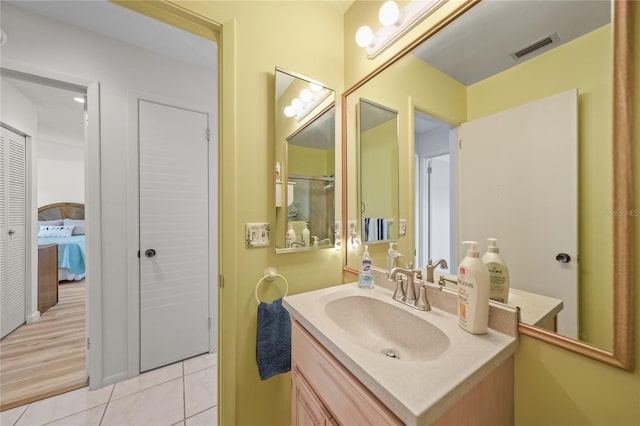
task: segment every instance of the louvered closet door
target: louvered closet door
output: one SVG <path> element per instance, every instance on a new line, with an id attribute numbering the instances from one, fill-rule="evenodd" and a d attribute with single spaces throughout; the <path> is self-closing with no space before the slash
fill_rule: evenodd
<path id="1" fill-rule="evenodd" d="M 208 118 L 206 114 L 140 100 L 139 105 L 140 144 L 140 241 L 141 341 L 141 372 L 209 351 L 209 295 L 208 148 L 207 138 Z"/>
<path id="2" fill-rule="evenodd" d="M 25 322 L 26 262 L 26 249 L 25 228 L 26 214 L 25 210 L 26 184 L 26 138 L 2 126 L 0 140 L 0 272 L 0 333 L 2 338 Z"/>

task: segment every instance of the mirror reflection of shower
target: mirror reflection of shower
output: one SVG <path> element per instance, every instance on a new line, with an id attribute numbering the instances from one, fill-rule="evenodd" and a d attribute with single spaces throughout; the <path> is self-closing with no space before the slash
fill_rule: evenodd
<path id="1" fill-rule="evenodd" d="M 297 235 L 302 235 L 306 225 L 312 239 L 311 244 L 320 246 L 333 244 L 333 229 L 335 221 L 335 199 L 334 195 L 335 181 L 334 177 L 297 176 L 289 174 L 289 181 L 294 183 L 294 200 L 288 210 L 288 220 Z"/>

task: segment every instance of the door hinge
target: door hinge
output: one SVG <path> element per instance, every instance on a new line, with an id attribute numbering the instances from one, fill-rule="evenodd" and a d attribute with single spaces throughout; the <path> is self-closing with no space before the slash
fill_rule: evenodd
<path id="1" fill-rule="evenodd" d="M 462 139 L 459 139 L 458 143 L 460 151 L 462 148 Z"/>
<path id="2" fill-rule="evenodd" d="M 219 288 L 224 288 L 224 276 L 221 274 L 219 274 Z"/>
<path id="3" fill-rule="evenodd" d="M 208 142 L 210 142 L 211 132 L 209 128 L 207 128 L 206 131 L 206 138 Z"/>
<path id="4" fill-rule="evenodd" d="M 211 330 L 211 319 L 209 316 L 208 321 L 208 329 Z"/>
<path id="5" fill-rule="evenodd" d="M 138 250 L 137 253 L 137 257 L 140 258 L 140 250 Z"/>
<path id="6" fill-rule="evenodd" d="M 86 340 L 87 348 L 89 351 L 90 347 L 90 338 L 88 338 Z"/>

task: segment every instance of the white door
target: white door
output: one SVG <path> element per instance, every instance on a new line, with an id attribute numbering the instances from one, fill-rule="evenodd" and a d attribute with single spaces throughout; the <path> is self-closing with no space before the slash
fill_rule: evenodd
<path id="1" fill-rule="evenodd" d="M 209 293 L 209 196 L 208 173 L 208 114 L 166 105 L 139 100 L 140 244 L 141 359 L 141 372 L 210 351 Z"/>
<path id="2" fill-rule="evenodd" d="M 577 90 L 569 91 L 469 122 L 461 126 L 461 147 L 459 154 L 461 240 L 479 240 L 482 253 L 486 248 L 486 237 L 496 237 L 509 268 L 511 287 L 560 299 L 564 306 L 558 317 L 558 332 L 567 337 L 578 338 L 577 231 Z M 560 263 L 555 257 L 562 253 L 569 255 L 571 260 L 567 263 Z"/>
<path id="3" fill-rule="evenodd" d="M 25 234 L 26 212 L 25 208 L 26 190 L 26 138 L 8 129 L 1 127 L 0 142 L 0 333 L 2 338 L 25 322 L 26 296 L 26 239 Z"/>

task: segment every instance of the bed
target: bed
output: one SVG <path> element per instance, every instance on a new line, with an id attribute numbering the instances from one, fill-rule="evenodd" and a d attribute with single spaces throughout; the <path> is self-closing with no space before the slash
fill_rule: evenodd
<path id="1" fill-rule="evenodd" d="M 77 203 L 56 203 L 43 206 L 38 209 L 38 245 L 53 244 L 58 244 L 58 281 L 76 281 L 84 279 L 85 275 L 85 236 L 84 205 Z"/>

